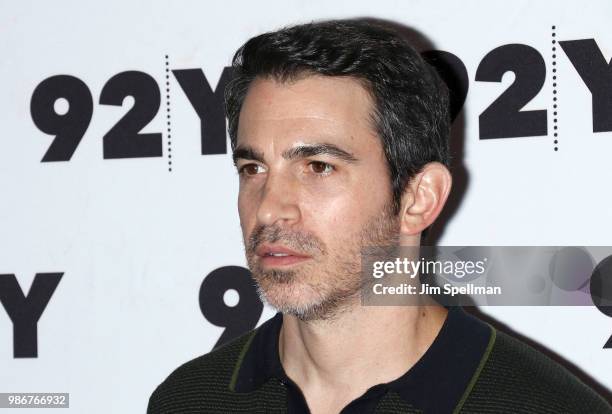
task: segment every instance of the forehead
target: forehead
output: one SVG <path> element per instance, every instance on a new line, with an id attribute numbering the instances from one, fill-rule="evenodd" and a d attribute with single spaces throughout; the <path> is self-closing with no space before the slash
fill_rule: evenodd
<path id="1" fill-rule="evenodd" d="M 349 77 L 332 77 L 317 75 L 311 75 L 289 83 L 267 78 L 257 78 L 251 83 L 241 109 L 238 131 L 238 144 L 259 142 L 264 143 L 269 140 L 284 141 L 287 145 L 296 140 L 306 141 L 324 138 L 344 141 L 348 144 L 370 146 L 380 144 L 372 125 L 371 116 L 373 107 L 371 96 L 359 80 Z"/>

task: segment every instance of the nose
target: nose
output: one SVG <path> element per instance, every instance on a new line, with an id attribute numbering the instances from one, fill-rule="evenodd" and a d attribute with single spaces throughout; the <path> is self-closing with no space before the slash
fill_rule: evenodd
<path id="1" fill-rule="evenodd" d="M 280 173 L 275 173 L 269 172 L 265 185 L 263 186 L 257 211 L 257 218 L 259 223 L 263 225 L 272 225 L 280 222 L 284 225 L 290 225 L 300 220 L 300 211 L 298 203 L 298 190 L 295 183 L 287 176 Z"/>

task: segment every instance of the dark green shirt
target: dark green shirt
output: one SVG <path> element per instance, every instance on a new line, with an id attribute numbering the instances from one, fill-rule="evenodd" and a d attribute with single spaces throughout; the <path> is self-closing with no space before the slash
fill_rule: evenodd
<path id="1" fill-rule="evenodd" d="M 459 307 L 453 307 L 432 345 L 416 364 L 401 377 L 388 383 L 375 385 L 343 409 L 341 414 L 356 413 L 612 413 L 612 409 L 602 398 L 562 367 L 538 351 L 466 313 Z M 308 408 L 299 387 L 284 373 L 278 353 L 278 337 L 282 323 L 282 315 L 278 314 L 255 330 L 216 350 L 186 363 L 174 371 L 154 392 L 149 400 L 148 413 L 308 413 Z"/>

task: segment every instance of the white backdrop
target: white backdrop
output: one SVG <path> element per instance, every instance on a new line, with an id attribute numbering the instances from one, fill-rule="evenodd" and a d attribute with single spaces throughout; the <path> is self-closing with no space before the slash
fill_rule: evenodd
<path id="1" fill-rule="evenodd" d="M 593 39 L 607 63 L 612 56 L 612 4 L 608 1 L 509 2 L 471 1 L 296 1 L 241 2 L 165 1 L 129 2 L 109 0 L 102 2 L 0 2 L 0 113 L 3 130 L 0 155 L 0 228 L 4 237 L 0 251 L 0 275 L 14 275 L 26 296 L 37 273 L 64 273 L 37 323 L 36 356 L 16 357 L 24 345 L 14 346 L 12 318 L 0 307 L 0 392 L 70 392 L 70 410 L 76 413 L 143 412 L 151 391 L 180 363 L 211 350 L 225 329 L 206 320 L 198 303 L 202 282 L 213 270 L 226 266 L 246 266 L 236 206 L 237 178 L 229 154 L 202 155 L 201 134 L 210 138 L 172 70 L 200 69 L 214 90 L 234 51 L 249 37 L 290 24 L 335 17 L 377 17 L 410 26 L 428 38 L 434 48 L 453 53 L 464 63 L 470 83 L 466 101 L 454 125 L 454 137 L 462 146 L 464 175 L 468 178 L 463 197 L 438 241 L 441 245 L 612 245 L 612 166 L 612 104 L 601 98 L 599 119 L 594 126 L 592 94 L 567 53 L 555 41 Z M 612 388 L 612 349 L 603 349 L 612 332 L 612 320 L 594 307 L 487 307 L 480 310 L 554 352 L 598 382 L 604 391 Z M 546 72 L 542 87 L 529 94 L 524 110 L 546 110 L 545 135 L 482 139 L 478 117 L 514 82 L 540 78 L 507 72 L 500 83 L 476 81 L 476 72 L 488 52 L 510 43 L 528 45 L 541 55 L 543 64 L 524 62 L 518 53 L 515 63 Z M 150 82 L 143 101 L 154 108 L 141 133 L 162 134 L 148 138 L 162 156 L 104 159 L 103 138 L 136 101 L 128 96 L 120 107 L 100 103 L 101 91 L 114 75 L 133 70 L 151 76 L 161 93 L 157 112 Z M 55 137 L 42 131 L 32 117 L 86 112 L 89 90 L 93 113 L 76 123 L 88 128 L 70 157 L 64 146 L 59 156 L 68 160 L 41 162 Z M 42 82 L 59 74 L 81 79 L 78 85 L 59 84 L 65 92 L 74 86 L 77 97 L 70 106 L 65 100 L 31 109 L 33 93 Z M 612 91 L 612 73 L 608 67 L 596 84 Z M 239 299 L 234 291 L 224 297 L 231 306 Z M 585 53 L 592 42 L 574 44 Z M 274 313 L 265 308 L 259 324 Z M 57 128 L 70 123 L 63 117 Z M 597 54 L 586 60 L 597 63 Z"/>

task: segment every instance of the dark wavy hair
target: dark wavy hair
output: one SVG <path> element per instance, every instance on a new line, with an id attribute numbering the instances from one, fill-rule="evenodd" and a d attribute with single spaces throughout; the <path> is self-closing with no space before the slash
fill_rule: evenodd
<path id="1" fill-rule="evenodd" d="M 395 215 L 399 213 L 403 191 L 411 178 L 428 162 L 437 161 L 449 167 L 449 145 L 450 123 L 448 88 L 434 68 L 424 61 L 420 54 L 395 31 L 377 24 L 362 20 L 331 20 L 292 26 L 253 37 L 237 50 L 232 61 L 233 77 L 225 89 L 225 107 L 232 150 L 236 147 L 238 125 L 240 110 L 250 84 L 256 77 L 271 78 L 281 82 L 291 82 L 309 75 L 346 76 L 358 79 L 373 99 L 372 118 L 373 125 L 380 138 L 387 161 L 393 190 L 393 208 Z"/>

